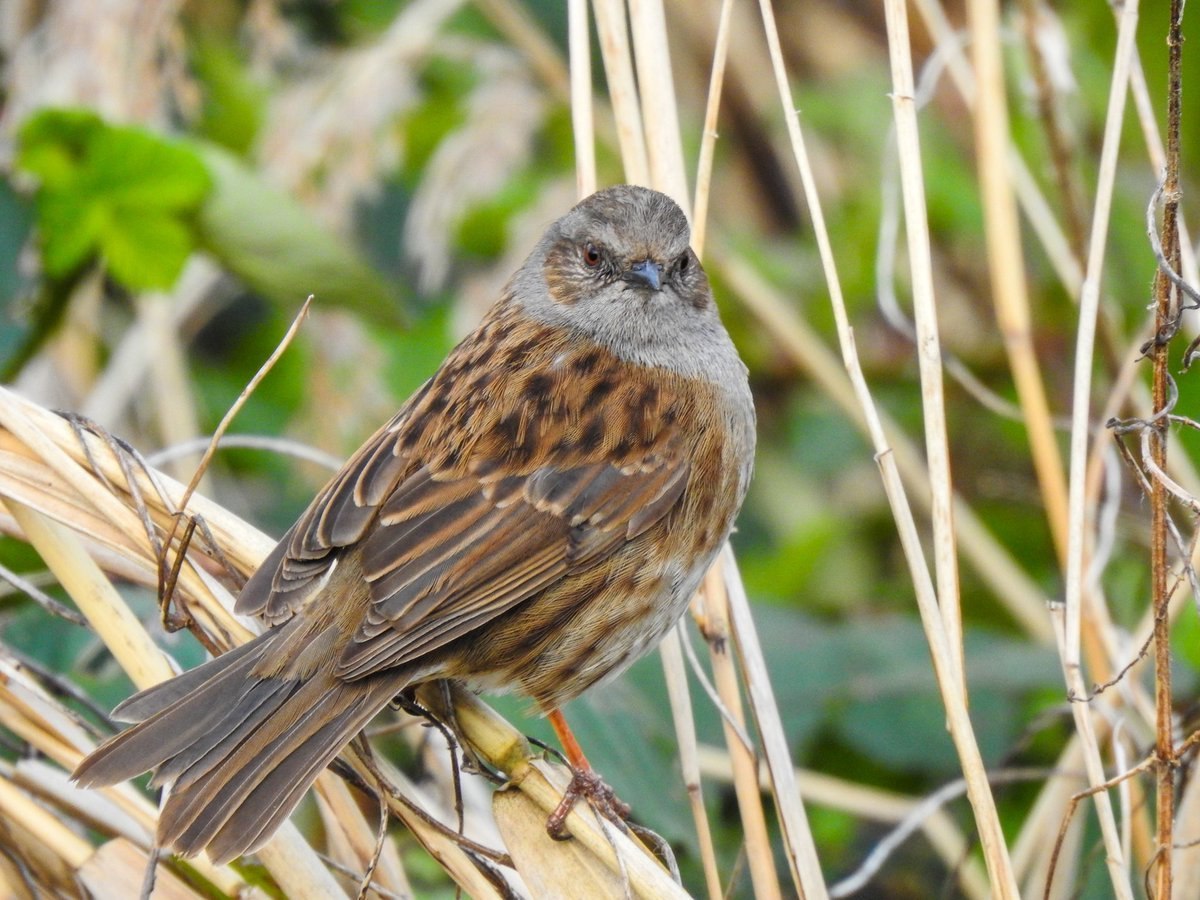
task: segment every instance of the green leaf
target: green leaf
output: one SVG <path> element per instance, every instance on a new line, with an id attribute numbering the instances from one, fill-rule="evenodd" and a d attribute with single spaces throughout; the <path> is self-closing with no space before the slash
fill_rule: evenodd
<path id="1" fill-rule="evenodd" d="M 822 721 L 861 754 L 891 767 L 943 776 L 954 768 L 954 751 L 943 726 L 945 716 L 933 676 L 928 647 L 916 616 L 874 615 L 831 625 L 794 611 L 758 605 L 754 614 L 788 737 L 798 749 L 819 735 Z M 1025 693 L 1060 682 L 1055 657 L 1051 650 L 977 627 L 966 633 L 965 653 L 975 735 L 987 760 L 995 760 L 1012 741 Z"/>
<path id="2" fill-rule="evenodd" d="M 403 313 L 394 289 L 348 244 L 320 224 L 298 201 L 270 186 L 228 151 L 210 144 L 194 143 L 213 180 L 213 189 L 199 211 L 198 225 L 203 245 L 229 269 L 260 294 L 290 308 L 311 293 L 323 304 L 341 306 L 383 323 L 402 324 Z"/>
<path id="3" fill-rule="evenodd" d="M 93 204 L 82 204 L 70 193 L 47 193 L 39 197 L 37 222 L 41 240 L 43 268 L 51 278 L 65 278 L 81 266 L 94 251 L 107 214 L 103 207 Z"/>
<path id="4" fill-rule="evenodd" d="M 194 242 L 188 229 L 175 218 L 168 215 L 139 210 L 135 215 L 120 210 L 100 235 L 100 249 L 113 277 L 132 290 L 145 290 L 168 287 L 174 283 L 181 271 L 192 249 Z"/>
<path id="5" fill-rule="evenodd" d="M 106 128 L 97 134 L 90 149 L 87 187 L 90 193 L 112 205 L 132 209 L 163 210 L 187 210 L 197 207 L 210 186 L 206 169 L 196 154 L 185 146 L 170 142 L 156 135 L 130 128 Z"/>
<path id="6" fill-rule="evenodd" d="M 32 117 L 21 127 L 18 137 L 17 167 L 37 177 L 43 189 L 63 187 L 76 178 L 82 161 L 97 132 L 105 127 L 103 121 L 94 113 L 84 110 L 47 110 Z"/>
<path id="7" fill-rule="evenodd" d="M 22 130 L 18 164 L 41 180 L 35 199 L 44 270 L 51 279 L 69 279 L 97 253 L 102 253 L 113 278 L 131 290 L 171 287 L 196 243 L 189 217 L 209 190 L 210 180 L 202 161 L 187 146 L 137 127 L 108 125 L 91 113 L 68 110 L 46 110 L 34 117 Z"/>

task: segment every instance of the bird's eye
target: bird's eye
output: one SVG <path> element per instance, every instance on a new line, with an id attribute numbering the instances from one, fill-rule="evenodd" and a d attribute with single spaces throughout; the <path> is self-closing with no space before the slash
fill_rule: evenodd
<path id="1" fill-rule="evenodd" d="M 592 268 L 596 267 L 600 264 L 602 257 L 600 250 L 593 243 L 589 243 L 584 246 L 582 253 L 583 260 L 587 266 Z"/>
<path id="2" fill-rule="evenodd" d="M 677 271 L 681 274 L 688 270 L 690 263 L 690 254 L 686 251 L 679 259 L 677 265 Z"/>

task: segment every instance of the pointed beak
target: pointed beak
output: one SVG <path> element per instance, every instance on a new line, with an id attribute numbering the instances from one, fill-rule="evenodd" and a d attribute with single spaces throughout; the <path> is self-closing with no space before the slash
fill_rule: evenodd
<path id="1" fill-rule="evenodd" d="M 662 282 L 663 266 L 649 259 L 632 263 L 624 276 L 624 280 L 637 286 L 644 286 L 656 291 L 662 290 Z"/>

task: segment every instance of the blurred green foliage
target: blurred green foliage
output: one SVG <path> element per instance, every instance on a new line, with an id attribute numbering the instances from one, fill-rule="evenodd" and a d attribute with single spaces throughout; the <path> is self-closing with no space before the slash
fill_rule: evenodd
<path id="1" fill-rule="evenodd" d="M 211 185 L 206 169 L 194 153 L 177 143 L 142 129 L 104 123 L 96 114 L 82 110 L 46 110 L 29 119 L 21 129 L 17 167 L 39 179 L 35 200 L 42 266 L 48 278 L 65 278 L 98 255 L 113 278 L 131 291 L 171 287 L 196 244 L 185 221 L 199 207 Z"/>

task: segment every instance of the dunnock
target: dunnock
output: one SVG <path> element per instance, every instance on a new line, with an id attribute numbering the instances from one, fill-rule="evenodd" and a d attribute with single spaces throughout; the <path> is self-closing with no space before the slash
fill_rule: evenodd
<path id="1" fill-rule="evenodd" d="M 235 611 L 261 617 L 271 627 L 258 638 L 121 704 L 113 715 L 135 724 L 86 757 L 73 775 L 82 786 L 109 784 L 155 769 L 154 783 L 170 786 L 157 830 L 160 845 L 188 855 L 204 850 L 221 863 L 262 846 L 340 750 L 399 693 L 425 680 L 450 678 L 487 691 L 518 690 L 552 713 L 580 692 L 615 675 L 656 645 L 678 619 L 731 528 L 750 479 L 755 442 L 754 412 L 745 369 L 719 319 L 705 273 L 688 245 L 689 227 L 679 207 L 662 193 L 625 184 L 595 193 L 552 224 L 476 330 L 459 344 L 437 371 L 328 483 L 244 587 Z"/>

